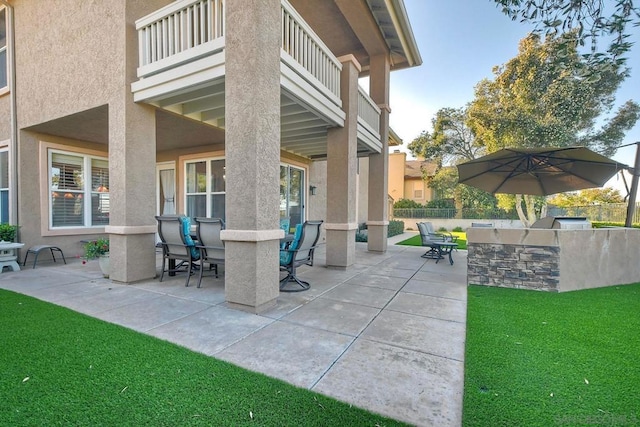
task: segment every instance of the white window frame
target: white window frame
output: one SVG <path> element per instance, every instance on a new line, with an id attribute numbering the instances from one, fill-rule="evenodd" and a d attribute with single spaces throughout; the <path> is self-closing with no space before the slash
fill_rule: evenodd
<path id="1" fill-rule="evenodd" d="M 226 184 L 225 187 L 225 191 L 211 191 L 211 161 L 225 161 L 225 168 L 226 166 L 226 158 L 223 156 L 210 156 L 208 157 L 201 157 L 186 159 L 183 162 L 183 201 L 184 211 L 187 216 L 193 217 L 191 213 L 187 211 L 188 207 L 188 196 L 200 196 L 204 195 L 206 198 L 205 205 L 206 213 L 206 217 L 212 217 L 211 206 L 212 196 L 217 195 L 222 195 L 226 198 Z M 188 164 L 196 163 L 200 163 L 204 161 L 206 168 L 206 183 L 205 192 L 188 192 Z M 227 213 L 225 209 L 225 219 Z"/>
<path id="2" fill-rule="evenodd" d="M 92 225 L 92 205 L 92 194 L 96 192 L 92 190 L 91 185 L 92 160 L 99 160 L 109 162 L 108 157 L 101 156 L 79 152 L 49 148 L 47 151 L 47 188 L 48 210 L 48 222 L 49 230 L 89 229 L 97 230 L 104 229 L 105 225 Z M 61 154 L 83 158 L 83 180 L 85 184 L 83 189 L 78 193 L 83 195 L 83 212 L 84 224 L 80 225 L 58 226 L 53 226 L 53 198 L 52 194 L 56 191 L 67 191 L 54 188 L 52 172 L 52 160 L 53 154 Z"/>
<path id="3" fill-rule="evenodd" d="M 9 62 L 8 53 L 9 35 L 9 31 L 8 24 L 9 16 L 8 9 L 4 6 L 0 4 L 0 12 L 4 12 L 5 20 L 5 27 L 4 29 L 6 37 L 5 38 L 5 45 L 0 47 L 0 54 L 5 56 L 5 71 L 6 80 L 5 84 L 0 86 L 0 95 L 4 93 L 8 92 L 9 78 Z"/>

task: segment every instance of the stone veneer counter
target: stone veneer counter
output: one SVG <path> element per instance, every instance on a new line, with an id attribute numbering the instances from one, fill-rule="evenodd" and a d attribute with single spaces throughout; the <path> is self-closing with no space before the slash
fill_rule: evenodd
<path id="1" fill-rule="evenodd" d="M 610 228 L 579 230 L 555 229 L 519 229 L 469 228 L 467 232 L 468 250 L 468 264 L 467 283 L 472 284 L 562 292 L 566 291 L 640 282 L 640 229 L 620 228 Z"/>

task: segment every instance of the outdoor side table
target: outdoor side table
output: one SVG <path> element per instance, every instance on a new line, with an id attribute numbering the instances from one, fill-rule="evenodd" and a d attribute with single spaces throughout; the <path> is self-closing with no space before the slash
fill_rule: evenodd
<path id="1" fill-rule="evenodd" d="M 450 265 L 453 265 L 454 262 L 452 256 L 452 251 L 458 247 L 458 244 L 454 242 L 433 242 L 433 246 L 437 248 L 438 253 L 438 257 L 436 257 L 436 265 L 440 259 L 444 259 L 444 255 L 448 255 Z"/>
<path id="2" fill-rule="evenodd" d="M 1 274 L 5 267 L 9 267 L 13 271 L 20 271 L 20 265 L 16 262 L 17 256 L 15 250 L 23 247 L 26 244 L 22 243 L 4 242 L 0 244 L 0 272 Z"/>

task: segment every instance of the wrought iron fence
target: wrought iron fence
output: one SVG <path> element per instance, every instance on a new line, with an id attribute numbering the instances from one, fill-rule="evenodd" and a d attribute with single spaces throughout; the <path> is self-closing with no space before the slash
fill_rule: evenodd
<path id="1" fill-rule="evenodd" d="M 393 211 L 393 218 L 437 218 L 450 219 L 454 218 L 469 219 L 518 219 L 516 212 L 508 212 L 503 210 L 463 209 L 460 211 L 461 216 L 457 216 L 458 210 L 454 208 L 419 208 L 405 209 L 395 208 Z"/>
<path id="2" fill-rule="evenodd" d="M 451 208 L 421 208 L 405 209 L 395 208 L 393 211 L 393 218 L 433 218 L 450 219 L 454 218 L 467 219 L 519 219 L 515 211 L 509 212 L 502 210 L 462 209 L 459 217 L 457 209 Z M 590 221 L 624 223 L 626 218 L 627 204 L 622 203 L 620 204 L 611 204 L 587 206 L 580 206 L 564 208 L 549 206 L 547 210 L 547 216 L 584 216 Z M 632 222 L 636 224 L 640 223 L 640 203 L 637 203 Z"/>
<path id="3" fill-rule="evenodd" d="M 610 204 L 586 206 L 580 206 L 563 208 L 557 207 L 548 207 L 547 214 L 550 216 L 577 216 L 586 217 L 589 221 L 609 222 L 624 223 L 626 218 L 627 208 L 627 203 L 620 203 L 618 204 Z M 636 203 L 634 214 L 632 220 L 634 224 L 640 223 L 640 203 Z"/>

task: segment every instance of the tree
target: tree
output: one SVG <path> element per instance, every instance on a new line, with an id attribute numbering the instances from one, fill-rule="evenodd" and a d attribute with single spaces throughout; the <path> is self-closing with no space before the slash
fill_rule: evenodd
<path id="1" fill-rule="evenodd" d="M 421 156 L 427 159 L 433 159 L 444 165 L 456 164 L 461 160 L 470 160 L 476 158 L 483 148 L 475 142 L 475 138 L 470 128 L 466 125 L 467 119 L 467 113 L 466 108 L 441 108 L 432 120 L 433 133 L 424 131 L 407 146 L 414 156 Z"/>
<path id="2" fill-rule="evenodd" d="M 622 196 L 619 191 L 619 190 L 611 188 L 604 188 L 600 189 L 588 189 L 577 192 L 564 193 L 556 195 L 548 200 L 549 204 L 560 207 L 568 207 L 585 206 L 605 204 L 616 203 L 623 203 L 624 201 Z"/>
<path id="3" fill-rule="evenodd" d="M 640 106 L 629 100 L 608 120 L 601 119 L 611 112 L 615 99 L 614 95 L 626 74 L 615 66 L 600 73 L 597 80 L 583 77 L 583 69 L 592 67 L 577 53 L 575 46 L 568 46 L 557 38 L 547 37 L 543 43 L 537 34 L 531 34 L 520 42 L 518 55 L 502 66 L 494 68 L 495 79 L 481 81 L 476 87 L 475 98 L 468 107 L 469 119 L 467 123 L 472 130 L 478 144 L 484 145 L 489 153 L 505 147 L 586 146 L 607 155 L 613 154 L 627 130 L 635 125 L 640 113 Z M 537 219 L 534 197 L 525 196 L 514 199 L 521 220 L 527 227 Z M 604 125 L 597 127 L 599 121 L 603 121 Z M 560 57 L 563 62 L 559 65 Z M 524 204 L 518 203 L 522 199 Z"/>
<path id="4" fill-rule="evenodd" d="M 627 31 L 629 25 L 638 26 L 640 22 L 640 8 L 633 6 L 633 0 L 616 0 L 615 2 L 602 0 L 494 0 L 496 4 L 502 7 L 502 11 L 513 20 L 520 18 L 522 22 L 529 22 L 535 25 L 534 32 L 553 36 L 573 34 L 563 41 L 568 45 L 577 44 L 583 47 L 588 40 L 590 44 L 589 53 L 584 55 L 585 60 L 592 66 L 591 70 L 605 69 L 614 64 L 621 67 L 626 61 L 625 55 L 632 47 L 632 43 L 628 41 L 629 35 Z M 598 41 L 603 38 L 609 43 L 604 51 L 598 48 Z"/>

